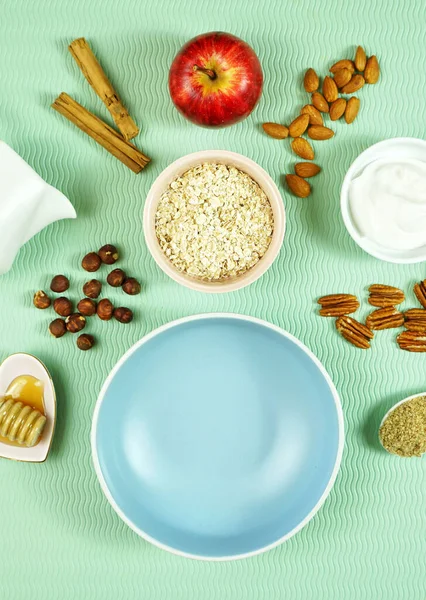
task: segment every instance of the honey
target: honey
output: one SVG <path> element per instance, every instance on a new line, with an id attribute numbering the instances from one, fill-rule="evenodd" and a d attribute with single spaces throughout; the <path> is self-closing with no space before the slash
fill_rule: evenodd
<path id="1" fill-rule="evenodd" d="M 43 383 L 35 377 L 28 375 L 22 375 L 12 381 L 6 391 L 4 397 L 0 397 L 0 442 L 11 445 L 18 446 L 35 446 L 40 440 L 42 431 L 46 422 L 44 402 L 44 394 Z"/>

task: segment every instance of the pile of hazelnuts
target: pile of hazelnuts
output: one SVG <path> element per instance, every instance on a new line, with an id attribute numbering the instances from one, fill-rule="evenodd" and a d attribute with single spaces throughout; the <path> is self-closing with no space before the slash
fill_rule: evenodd
<path id="1" fill-rule="evenodd" d="M 133 313 L 128 307 L 121 307 L 115 308 L 109 299 L 105 298 L 97 302 L 102 289 L 102 282 L 96 279 L 91 279 L 84 284 L 83 289 L 84 297 L 77 305 L 77 312 L 74 312 L 72 303 L 65 295 L 53 300 L 53 307 L 55 311 L 61 318 L 57 318 L 50 323 L 49 331 L 54 338 L 61 338 L 66 332 L 77 333 L 83 330 L 86 325 L 86 318 L 96 314 L 101 320 L 108 321 L 114 318 L 121 323 L 130 323 L 133 319 Z M 117 262 L 119 255 L 117 248 L 113 245 L 108 244 L 101 247 L 98 252 L 90 252 L 84 256 L 81 265 L 88 272 L 95 272 L 99 270 L 102 264 L 111 265 Z M 139 295 L 141 288 L 140 284 L 134 277 L 128 277 L 122 269 L 116 268 L 107 275 L 107 283 L 111 286 L 116 288 L 121 287 L 127 295 Z M 57 275 L 51 280 L 50 288 L 52 292 L 61 294 L 68 290 L 70 285 L 69 279 L 63 275 Z M 44 291 L 40 290 L 35 293 L 33 301 L 36 308 L 45 309 L 51 306 L 52 300 Z M 84 333 L 77 338 L 77 347 L 84 351 L 91 349 L 96 342 L 92 335 Z"/>

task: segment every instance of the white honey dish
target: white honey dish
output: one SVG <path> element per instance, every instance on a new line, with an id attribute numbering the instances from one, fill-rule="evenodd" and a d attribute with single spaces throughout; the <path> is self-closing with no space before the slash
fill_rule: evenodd
<path id="1" fill-rule="evenodd" d="M 409 264 L 422 262 L 426 260 L 426 245 L 412 250 L 400 251 L 388 249 L 377 244 L 362 235 L 358 230 L 351 214 L 349 198 L 349 191 L 352 180 L 361 174 L 366 167 L 377 160 L 385 160 L 394 161 L 412 159 L 416 159 L 426 163 L 426 141 L 420 139 L 408 137 L 404 138 L 392 138 L 375 144 L 360 154 L 350 167 L 344 179 L 341 190 L 341 211 L 344 223 L 348 232 L 354 241 L 366 252 L 377 259 L 398 264 Z"/>
<path id="2" fill-rule="evenodd" d="M 218 293 L 231 292 L 242 288 L 252 283 L 264 274 L 277 257 L 284 239 L 286 220 L 284 204 L 278 188 L 266 171 L 251 159 L 236 153 L 220 150 L 209 150 L 189 154 L 175 161 L 162 172 L 155 181 L 150 189 L 146 200 L 144 212 L 144 235 L 149 250 L 157 265 L 170 277 L 178 283 L 193 290 L 209 293 Z M 260 186 L 265 193 L 271 205 L 274 219 L 274 228 L 271 242 L 267 250 L 258 263 L 241 275 L 233 278 L 211 282 L 199 280 L 184 273 L 175 268 L 165 255 L 158 242 L 155 227 L 155 218 L 158 202 L 172 181 L 191 168 L 202 163 L 215 163 L 233 166 L 246 173 Z"/>

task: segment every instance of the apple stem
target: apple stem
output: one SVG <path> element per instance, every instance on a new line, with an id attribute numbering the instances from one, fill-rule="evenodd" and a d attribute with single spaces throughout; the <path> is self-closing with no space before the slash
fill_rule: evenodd
<path id="1" fill-rule="evenodd" d="M 193 70 L 195 71 L 199 71 L 207 75 L 212 81 L 216 79 L 217 77 L 217 75 L 215 71 L 211 69 L 207 69 L 199 66 L 198 65 L 194 65 Z"/>

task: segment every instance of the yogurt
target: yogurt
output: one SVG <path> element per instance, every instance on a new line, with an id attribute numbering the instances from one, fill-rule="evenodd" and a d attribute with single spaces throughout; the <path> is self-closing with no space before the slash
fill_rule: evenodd
<path id="1" fill-rule="evenodd" d="M 426 245 L 426 162 L 414 159 L 387 160 L 381 159 L 373 162 L 367 166 L 359 176 L 352 180 L 349 189 L 349 206 L 353 222 L 361 235 L 380 246 L 394 251 L 409 251 Z"/>

